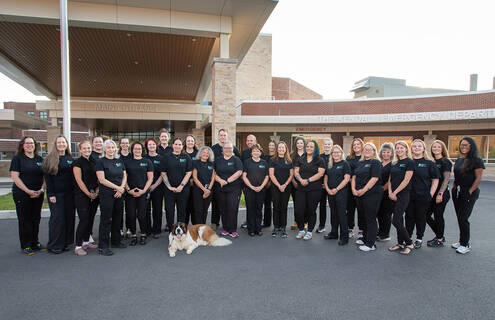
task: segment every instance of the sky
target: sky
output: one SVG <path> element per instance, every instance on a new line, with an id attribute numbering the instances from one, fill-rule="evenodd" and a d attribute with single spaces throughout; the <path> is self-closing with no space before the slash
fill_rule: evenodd
<path id="1" fill-rule="evenodd" d="M 469 74 L 478 73 L 478 90 L 492 90 L 492 82 L 495 75 L 495 30 L 493 26 L 493 17 L 495 10 L 495 0 L 472 0 L 468 1 L 450 0 L 305 0 L 280 0 L 261 32 L 273 34 L 272 76 L 289 77 L 330 99 L 353 98 L 350 90 L 355 82 L 369 76 L 376 76 L 406 79 L 408 85 L 450 89 L 469 90 Z M 33 102 L 38 98 L 0 73 L 0 102 L 3 108 L 3 101 Z"/>

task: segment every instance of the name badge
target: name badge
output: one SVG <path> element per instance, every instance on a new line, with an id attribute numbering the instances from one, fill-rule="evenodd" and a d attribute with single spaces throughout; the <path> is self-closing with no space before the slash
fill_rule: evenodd
<path id="1" fill-rule="evenodd" d="M 229 166 L 233 166 L 234 164 L 234 162 L 228 162 L 227 165 Z"/>
<path id="2" fill-rule="evenodd" d="M 185 163 L 186 161 L 186 159 L 181 158 L 180 161 L 180 163 Z"/>

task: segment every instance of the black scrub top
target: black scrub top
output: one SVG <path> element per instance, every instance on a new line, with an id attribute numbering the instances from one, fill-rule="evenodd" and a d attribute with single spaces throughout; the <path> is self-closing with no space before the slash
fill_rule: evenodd
<path id="1" fill-rule="evenodd" d="M 261 159 L 256 163 L 252 158 L 249 158 L 244 161 L 243 166 L 243 171 L 247 173 L 246 177 L 247 177 L 252 186 L 256 187 L 261 185 L 268 174 L 268 165 L 265 160 Z"/>
<path id="2" fill-rule="evenodd" d="M 127 160 L 132 159 L 132 155 L 133 154 L 129 153 L 126 155 L 119 154 L 119 158 L 125 163 Z"/>
<path id="3" fill-rule="evenodd" d="M 226 181 L 231 176 L 236 172 L 240 170 L 243 171 L 243 166 L 241 160 L 237 156 L 232 156 L 227 160 L 222 156 L 215 158 L 215 164 L 214 166 L 216 174 L 222 179 Z M 233 182 L 229 183 L 223 187 L 220 187 L 219 191 L 226 192 L 231 192 L 241 188 L 242 182 L 240 177 Z"/>
<path id="4" fill-rule="evenodd" d="M 81 179 L 84 184 L 90 193 L 95 191 L 98 186 L 98 182 L 95 169 L 96 164 L 91 158 L 87 159 L 82 156 L 75 160 L 73 166 L 80 168 L 81 172 Z M 74 191 L 76 194 L 85 195 L 79 187 L 77 183 L 74 178 Z"/>
<path id="5" fill-rule="evenodd" d="M 223 150 L 222 145 L 221 147 L 218 143 L 214 145 L 211 148 L 214 154 L 215 158 L 219 158 L 223 156 Z M 234 150 L 233 152 L 235 156 L 240 157 L 240 154 L 238 149 L 234 146 L 233 148 Z"/>
<path id="6" fill-rule="evenodd" d="M 103 153 L 99 153 L 95 151 L 92 151 L 90 155 L 91 160 L 96 164 L 99 159 L 103 157 Z"/>
<path id="7" fill-rule="evenodd" d="M 43 177 L 42 164 L 43 160 L 41 156 L 35 156 L 32 158 L 27 157 L 25 154 L 16 154 L 13 158 L 11 162 L 9 171 L 19 172 L 19 177 L 27 188 L 34 191 L 40 190 L 42 186 L 43 182 Z M 27 194 L 19 188 L 13 183 L 12 187 L 12 191 L 14 195 Z"/>
<path id="8" fill-rule="evenodd" d="M 438 169 L 440 174 L 440 178 L 439 182 L 436 192 L 437 194 L 441 186 L 444 180 L 443 172 L 449 172 L 449 174 L 452 170 L 452 163 L 449 159 L 445 158 L 440 158 L 442 159 L 435 159 L 435 163 Z M 448 189 L 448 185 L 446 190 L 447 191 Z"/>
<path id="9" fill-rule="evenodd" d="M 95 168 L 97 172 L 103 170 L 105 179 L 109 181 L 118 186 L 121 186 L 123 178 L 124 171 L 126 170 L 124 163 L 120 158 L 109 159 L 105 157 L 99 159 L 97 163 Z M 112 196 L 116 193 L 114 190 L 100 183 L 99 184 L 99 194 L 102 195 Z"/>
<path id="10" fill-rule="evenodd" d="M 428 160 L 424 158 L 414 159 L 413 160 L 415 163 L 415 170 L 414 174 L 412 178 L 411 189 L 415 197 L 425 199 L 431 199 L 430 191 L 432 183 L 432 179 L 440 179 L 440 173 L 436 165 L 433 161 Z"/>
<path id="11" fill-rule="evenodd" d="M 190 157 L 192 161 L 197 160 L 197 156 L 198 150 L 194 149 L 192 153 L 188 153 L 186 150 L 186 154 L 190 156 L 188 157 Z"/>
<path id="12" fill-rule="evenodd" d="M 167 175 L 169 182 L 172 187 L 179 187 L 186 173 L 192 171 L 192 161 L 190 157 L 186 153 L 182 153 L 178 155 L 171 153 L 164 158 L 163 161 L 162 171 L 167 173 Z M 184 186 L 184 188 L 187 188 L 191 185 L 187 182 Z"/>
<path id="13" fill-rule="evenodd" d="M 208 188 L 211 181 L 212 176 L 214 168 L 214 163 L 212 162 L 206 161 L 204 162 L 198 159 L 198 160 L 193 161 L 193 168 L 197 170 L 197 177 L 200 182 L 203 186 Z"/>
<path id="14" fill-rule="evenodd" d="M 269 166 L 270 168 L 274 168 L 274 175 L 277 181 L 280 185 L 285 184 L 288 179 L 290 176 L 290 170 L 294 168 L 292 162 L 288 162 L 282 157 L 277 157 L 277 159 L 273 160 L 273 159 L 269 162 Z M 287 187 L 288 187 L 292 184 L 289 183 Z"/>
<path id="15" fill-rule="evenodd" d="M 358 162 L 357 166 L 355 168 L 353 175 L 356 176 L 355 183 L 355 187 L 357 191 L 364 188 L 371 178 L 378 178 L 378 180 L 371 189 L 365 193 L 371 193 L 378 192 L 384 189 L 381 183 L 381 174 L 382 166 L 380 161 L 376 159 L 369 159 L 371 160 L 366 160 Z"/>
<path id="16" fill-rule="evenodd" d="M 158 154 L 155 156 L 151 156 L 147 154 L 143 157 L 145 158 L 149 160 L 150 160 L 153 165 L 153 173 L 154 171 L 153 178 L 153 184 L 156 182 L 161 175 L 162 169 L 162 161 L 163 157 L 162 156 Z"/>
<path id="17" fill-rule="evenodd" d="M 342 160 L 338 162 L 334 162 L 331 168 L 327 168 L 325 173 L 327 176 L 327 185 L 329 189 L 333 189 L 337 187 L 344 180 L 345 176 L 345 174 L 347 174 L 351 175 L 351 170 L 350 166 L 346 160 Z M 348 183 L 343 189 L 340 190 L 342 190 L 346 189 L 348 187 Z"/>
<path id="18" fill-rule="evenodd" d="M 477 157 L 473 159 L 474 163 L 473 169 L 463 174 L 462 171 L 462 167 L 465 159 L 461 157 L 456 160 L 454 167 L 454 177 L 455 181 L 454 182 L 456 186 L 460 186 L 463 189 L 470 188 L 473 184 L 475 180 L 475 176 L 474 169 L 481 169 L 479 168 L 485 169 L 485 166 L 481 158 Z"/>
<path id="19" fill-rule="evenodd" d="M 56 175 L 53 175 L 45 173 L 45 178 L 47 193 L 48 198 L 56 194 L 65 193 L 71 193 L 73 190 L 73 180 L 74 182 L 72 166 L 74 162 L 73 158 L 67 155 L 59 156 L 58 171 Z"/>
<path id="20" fill-rule="evenodd" d="M 360 162 L 361 156 L 354 156 L 356 157 L 352 159 L 348 156 L 346 159 L 351 169 L 351 175 L 354 175 L 354 172 L 356 168 L 359 164 Z"/>
<path id="21" fill-rule="evenodd" d="M 166 157 L 164 156 L 171 154 L 173 150 L 172 147 L 168 146 L 165 148 L 163 148 L 160 144 L 157 152 L 157 153 L 161 155 L 162 157 Z"/>
<path id="22" fill-rule="evenodd" d="M 391 189 L 393 193 L 402 182 L 404 180 L 406 171 L 415 171 L 415 167 L 416 167 L 415 163 L 412 159 L 408 158 L 403 159 L 398 161 L 391 167 L 390 174 Z M 410 191 L 411 187 L 412 179 L 411 179 L 408 184 L 402 191 Z"/>
<path id="23" fill-rule="evenodd" d="M 130 189 L 138 188 L 142 190 L 145 186 L 147 181 L 147 172 L 154 172 L 153 163 L 148 159 L 144 157 L 138 160 L 133 158 L 128 160 L 124 162 L 126 170 L 127 176 L 127 183 Z"/>
<path id="24" fill-rule="evenodd" d="M 296 163 L 294 163 L 295 168 L 299 167 L 299 173 L 302 179 L 307 179 L 318 173 L 318 169 L 321 168 L 325 169 L 325 165 L 323 159 L 319 156 L 314 157 L 311 162 L 308 163 L 306 154 L 304 154 L 298 158 Z M 306 187 L 301 185 L 297 188 L 303 188 L 300 190 L 306 191 L 310 191 L 321 190 L 322 184 L 322 178 L 315 181 L 311 181 Z"/>
<path id="25" fill-rule="evenodd" d="M 384 186 L 389 180 L 392 163 L 390 161 L 388 164 L 384 166 L 382 165 L 381 183 L 382 186 Z"/>
<path id="26" fill-rule="evenodd" d="M 298 161 L 300 157 L 304 155 L 304 153 L 301 155 L 300 155 L 296 152 L 295 152 L 291 154 L 292 163 L 294 168 L 295 168 Z M 293 182 L 295 182 L 298 187 L 300 183 L 299 182 L 295 177 L 292 181 Z M 295 172 L 294 173 L 295 175 Z"/>

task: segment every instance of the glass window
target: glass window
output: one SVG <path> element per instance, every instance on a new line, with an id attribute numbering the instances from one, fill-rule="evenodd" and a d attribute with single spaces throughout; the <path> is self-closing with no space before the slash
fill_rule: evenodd
<path id="1" fill-rule="evenodd" d="M 394 144 L 398 141 L 401 140 L 406 142 L 410 145 L 411 145 L 413 138 L 410 136 L 388 136 L 384 137 L 364 137 L 364 142 L 373 142 L 377 148 L 378 150 L 384 143 L 388 142 Z"/>
<path id="2" fill-rule="evenodd" d="M 40 111 L 40 117 L 41 119 L 45 119 L 45 121 L 48 117 L 48 112 L 44 111 Z"/>
<path id="3" fill-rule="evenodd" d="M 31 111 L 28 111 L 27 114 L 31 116 L 35 116 L 35 112 Z"/>

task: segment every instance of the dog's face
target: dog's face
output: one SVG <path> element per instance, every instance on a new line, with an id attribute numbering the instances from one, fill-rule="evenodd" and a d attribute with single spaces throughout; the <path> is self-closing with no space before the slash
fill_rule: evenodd
<path id="1" fill-rule="evenodd" d="M 185 238 L 187 231 L 187 227 L 185 223 L 179 222 L 181 223 L 174 224 L 172 227 L 172 235 L 179 241 Z"/>

